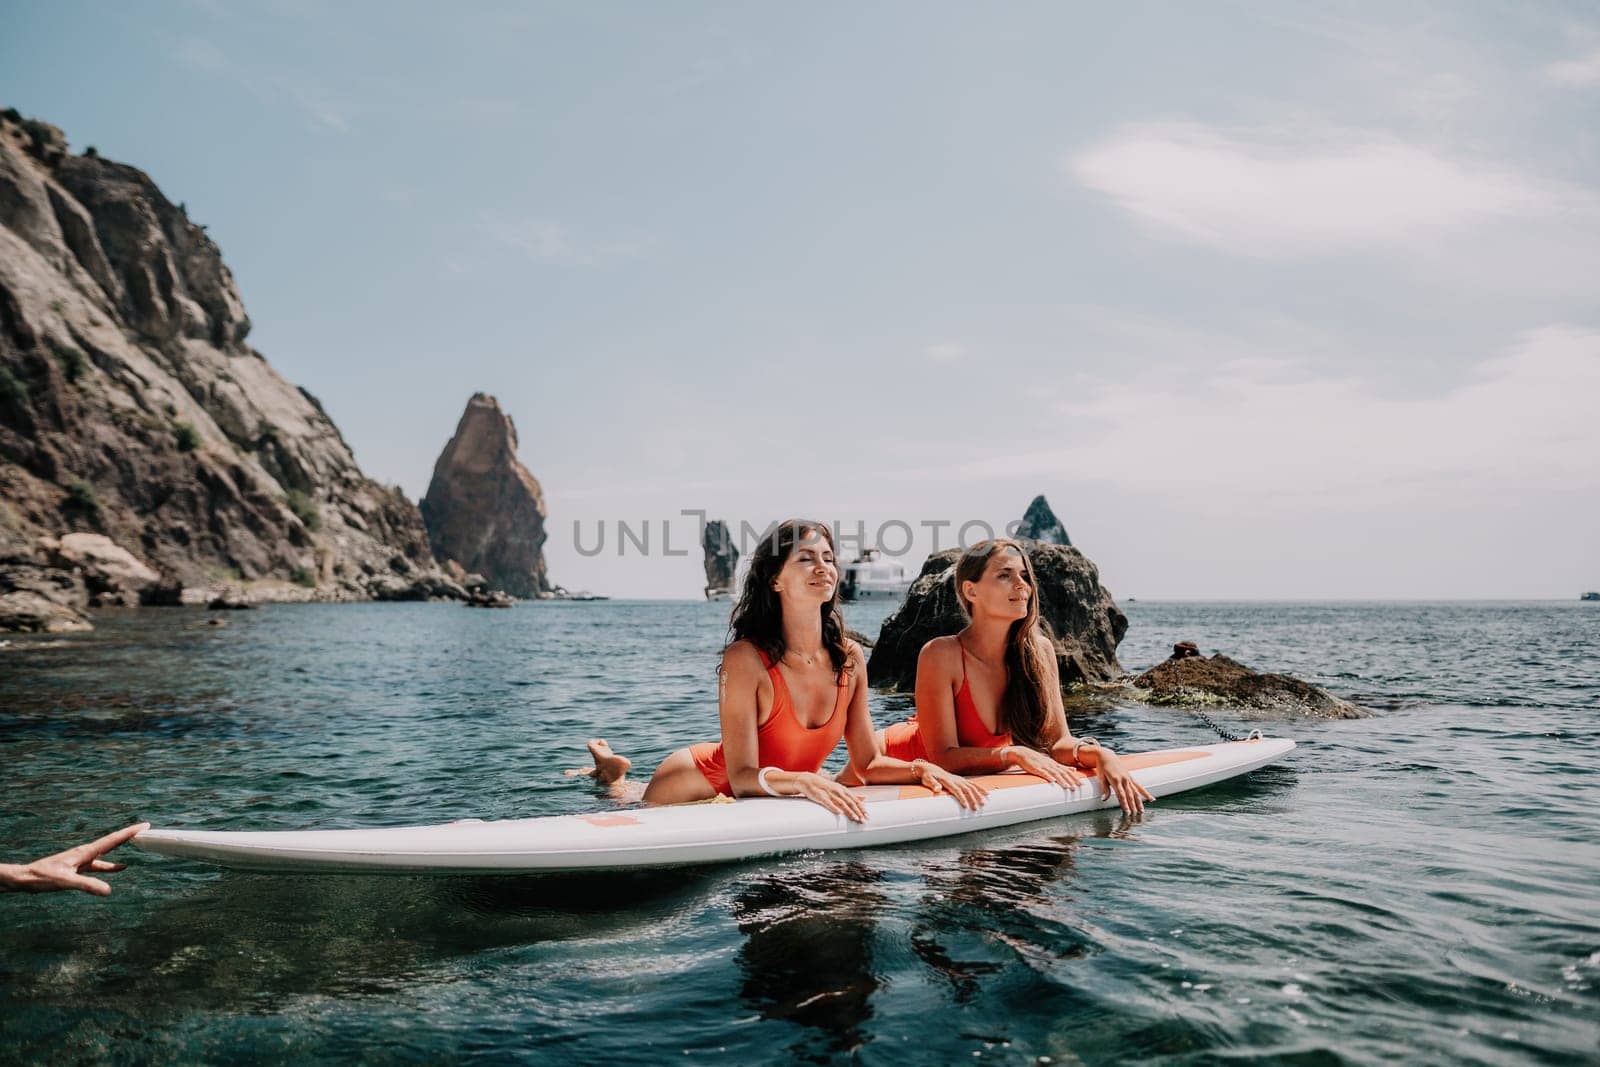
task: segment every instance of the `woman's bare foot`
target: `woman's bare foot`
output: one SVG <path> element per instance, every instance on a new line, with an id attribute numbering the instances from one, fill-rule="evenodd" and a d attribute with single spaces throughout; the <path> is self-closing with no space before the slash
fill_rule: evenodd
<path id="1" fill-rule="evenodd" d="M 620 781 L 631 767 L 631 760 L 612 751 L 607 741 L 603 739 L 592 739 L 587 746 L 595 765 L 590 769 L 567 771 L 569 775 L 585 774 L 594 777 L 597 783 L 603 786 L 610 786 Z"/>

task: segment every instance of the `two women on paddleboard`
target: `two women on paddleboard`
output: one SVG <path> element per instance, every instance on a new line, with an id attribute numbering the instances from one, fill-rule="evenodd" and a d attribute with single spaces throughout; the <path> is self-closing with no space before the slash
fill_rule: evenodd
<path id="1" fill-rule="evenodd" d="M 647 804 L 674 804 L 743 796 L 797 796 L 856 821 L 866 821 L 866 809 L 850 785 L 912 783 L 953 796 L 964 808 L 981 807 L 988 792 L 967 775 L 998 773 L 1016 768 L 1068 788 L 1080 784 L 1083 770 L 1096 772 L 1105 792 L 1134 814 L 1151 798 L 1110 750 L 1089 739 L 1074 738 L 1066 722 L 1054 649 L 1041 632 L 1033 569 L 1020 545 L 1008 539 L 985 540 L 967 550 L 956 565 L 956 595 L 970 622 L 960 633 L 927 642 L 917 664 L 915 717 L 875 732 L 868 708 L 868 680 L 862 648 L 845 635 L 832 533 L 825 523 L 789 519 L 757 546 L 730 622 L 730 637 L 719 672 L 720 743 L 706 742 L 673 752 L 660 764 L 638 798 Z M 631 799 L 637 789 L 624 779 L 632 763 L 599 738 L 588 743 L 595 765 L 589 773 L 615 797 Z M 836 779 L 820 769 L 842 736 L 850 761 Z"/>

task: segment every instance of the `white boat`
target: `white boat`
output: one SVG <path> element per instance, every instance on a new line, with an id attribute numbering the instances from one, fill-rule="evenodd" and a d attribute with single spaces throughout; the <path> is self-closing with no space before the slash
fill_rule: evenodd
<path id="1" fill-rule="evenodd" d="M 861 556 L 843 566 L 841 577 L 841 596 L 846 602 L 873 599 L 903 599 L 912 583 L 906 576 L 905 568 L 897 561 L 882 558 L 879 549 L 864 549 Z"/>

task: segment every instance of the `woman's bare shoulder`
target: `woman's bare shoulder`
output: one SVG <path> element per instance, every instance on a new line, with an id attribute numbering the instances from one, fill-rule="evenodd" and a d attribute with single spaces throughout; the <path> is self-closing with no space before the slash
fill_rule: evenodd
<path id="1" fill-rule="evenodd" d="M 933 638 L 924 644 L 919 654 L 918 663 L 919 669 L 928 668 L 934 669 L 947 667 L 959 660 L 960 650 L 959 638 L 955 635 L 947 635 Z"/>
<path id="2" fill-rule="evenodd" d="M 755 672 L 765 674 L 765 669 L 760 652 L 754 644 L 747 639 L 740 639 L 730 644 L 724 651 L 722 659 L 722 667 L 724 671 L 743 674 Z"/>

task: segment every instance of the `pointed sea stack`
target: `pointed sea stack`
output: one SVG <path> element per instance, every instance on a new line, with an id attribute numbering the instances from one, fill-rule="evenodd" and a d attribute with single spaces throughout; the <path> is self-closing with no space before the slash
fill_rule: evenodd
<path id="1" fill-rule="evenodd" d="M 473 394 L 455 432 L 438 459 L 421 510 L 434 553 L 439 559 L 453 559 L 468 571 L 483 575 L 490 585 L 519 597 L 532 598 L 551 592 L 542 550 L 547 512 L 539 483 L 516 457 L 518 441 L 514 424 L 492 395 Z"/>
<path id="2" fill-rule="evenodd" d="M 711 520 L 705 524 L 702 533 L 706 582 L 704 593 L 708 600 L 724 599 L 732 595 L 739 555 L 726 524 L 721 520 Z"/>
<path id="3" fill-rule="evenodd" d="M 1018 528 L 1015 537 L 1066 546 L 1071 546 L 1071 541 L 1064 526 L 1051 509 L 1045 497 L 1041 494 L 1035 497 L 1028 507 Z"/>

